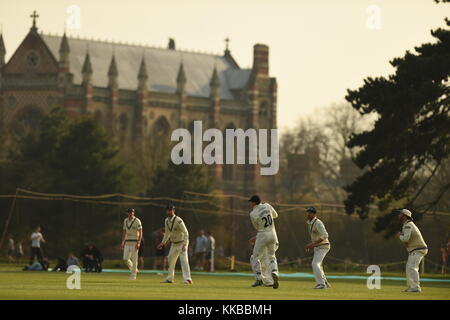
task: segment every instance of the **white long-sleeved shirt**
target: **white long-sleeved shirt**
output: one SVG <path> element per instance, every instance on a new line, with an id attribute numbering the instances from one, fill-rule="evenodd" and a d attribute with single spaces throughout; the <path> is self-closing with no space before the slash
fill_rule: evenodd
<path id="1" fill-rule="evenodd" d="M 308 231 L 310 233 L 311 239 L 312 241 L 316 241 L 320 239 L 323 239 L 320 243 L 320 245 L 330 244 L 328 237 L 329 236 L 322 221 L 316 217 L 310 221 L 309 220 L 307 221 Z"/>
<path id="2" fill-rule="evenodd" d="M 271 231 L 276 232 L 274 222 L 273 220 L 277 218 L 278 214 L 274 208 L 270 204 L 266 203 L 260 203 L 254 207 L 250 214 L 251 221 L 255 229 L 259 232 L 267 232 Z"/>
<path id="3" fill-rule="evenodd" d="M 422 248 L 426 248 L 427 246 L 422 236 L 420 231 L 416 225 L 411 221 L 407 221 L 409 222 L 404 223 L 402 229 L 402 231 L 400 235 L 400 241 L 401 241 L 406 244 L 407 251 L 410 252 L 415 249 Z"/>
<path id="4" fill-rule="evenodd" d="M 174 215 L 174 216 L 170 218 L 168 216 L 165 220 L 165 233 L 162 242 L 165 245 L 169 240 L 173 243 L 177 244 L 183 242 L 183 244 L 188 245 L 189 241 L 189 233 L 182 219 L 178 216 Z"/>

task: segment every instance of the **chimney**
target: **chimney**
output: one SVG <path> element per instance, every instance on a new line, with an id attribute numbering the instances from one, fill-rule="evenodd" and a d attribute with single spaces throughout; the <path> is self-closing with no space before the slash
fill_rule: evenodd
<path id="1" fill-rule="evenodd" d="M 175 41 L 173 38 L 169 38 L 168 49 L 171 50 L 176 50 Z"/>
<path id="2" fill-rule="evenodd" d="M 269 48 L 267 45 L 261 44 L 255 44 L 254 47 L 253 68 L 253 72 L 260 75 L 264 75 L 268 76 L 269 74 Z"/>

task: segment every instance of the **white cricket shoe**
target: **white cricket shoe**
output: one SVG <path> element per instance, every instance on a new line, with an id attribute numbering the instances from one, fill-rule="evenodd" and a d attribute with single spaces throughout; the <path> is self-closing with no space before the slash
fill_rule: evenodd
<path id="1" fill-rule="evenodd" d="M 136 280 L 136 275 L 137 277 L 136 273 L 132 273 L 131 275 L 130 273 L 129 280 Z"/>
<path id="2" fill-rule="evenodd" d="M 318 284 L 312 289 L 327 289 L 326 285 L 322 284 Z"/>
<path id="3" fill-rule="evenodd" d="M 192 280 L 189 279 L 187 279 L 189 280 L 185 280 L 184 283 L 185 284 L 190 284 L 188 285 L 193 284 Z"/>

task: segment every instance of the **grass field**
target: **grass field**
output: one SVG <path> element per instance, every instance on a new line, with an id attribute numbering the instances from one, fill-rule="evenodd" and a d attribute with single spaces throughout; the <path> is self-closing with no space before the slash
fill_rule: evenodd
<path id="1" fill-rule="evenodd" d="M 193 274 L 194 285 L 184 285 L 180 275 L 176 274 L 176 282 L 172 284 L 163 284 L 158 282 L 164 279 L 162 275 L 150 274 L 140 274 L 137 281 L 129 281 L 127 273 L 119 273 L 81 274 L 81 290 L 70 290 L 66 288 L 66 280 L 69 275 L 64 273 L 44 272 L 24 272 L 17 268 L 2 266 L 0 270 L 0 299 L 145 299 L 168 300 L 193 300 L 197 299 L 216 300 L 224 299 L 235 300 L 253 300 L 280 299 L 284 300 L 297 299 L 389 299 L 434 299 L 450 300 L 450 283 L 434 282 L 422 283 L 423 293 L 404 293 L 405 285 L 404 281 L 398 281 L 382 280 L 380 290 L 368 290 L 364 280 L 341 280 L 335 279 L 331 280 L 332 288 L 327 290 L 313 290 L 314 283 L 312 279 L 280 279 L 280 288 L 276 290 L 265 287 L 250 288 L 253 278 L 240 276 L 215 276 L 203 274 Z"/>

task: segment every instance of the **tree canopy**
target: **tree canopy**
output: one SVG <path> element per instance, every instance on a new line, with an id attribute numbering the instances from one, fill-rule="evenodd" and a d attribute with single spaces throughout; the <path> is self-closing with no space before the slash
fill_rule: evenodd
<path id="1" fill-rule="evenodd" d="M 393 59 L 390 63 L 395 69 L 395 73 L 388 77 L 366 78 L 362 87 L 356 90 L 349 90 L 346 98 L 362 115 L 377 114 L 378 116 L 373 129 L 353 135 L 348 143 L 349 147 L 359 149 L 354 161 L 365 172 L 346 188 L 349 194 L 345 202 L 347 214 L 355 212 L 363 218 L 369 214 L 371 204 L 375 204 L 388 215 L 378 218 L 376 230 L 387 230 L 387 236 L 393 234 L 395 227 L 389 213 L 393 206 L 399 204 L 412 209 L 419 215 L 430 210 L 436 210 L 440 202 L 450 189 L 450 182 L 443 183 L 433 197 L 419 203 L 420 195 L 430 182 L 450 155 L 450 91 L 449 87 L 450 65 L 450 30 L 444 27 L 430 32 L 436 41 L 432 43 L 427 43 L 415 48 L 415 52 L 407 51 L 403 57 Z M 447 28 L 450 22 L 446 20 Z"/>

